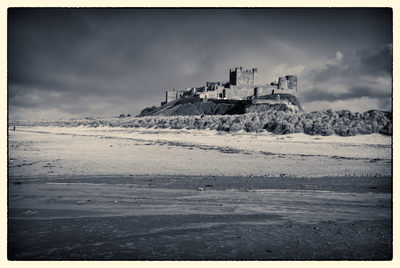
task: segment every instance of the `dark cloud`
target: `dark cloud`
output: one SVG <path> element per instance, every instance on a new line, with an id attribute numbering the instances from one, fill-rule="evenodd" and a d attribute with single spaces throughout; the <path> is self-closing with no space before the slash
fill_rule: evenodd
<path id="1" fill-rule="evenodd" d="M 378 99 L 390 97 L 391 93 L 390 92 L 382 91 L 378 89 L 370 88 L 357 87 L 355 88 L 350 88 L 348 92 L 339 93 L 331 92 L 321 89 L 314 89 L 303 94 L 302 93 L 302 98 L 309 102 L 318 101 L 326 101 L 324 100 L 333 101 L 358 98 L 366 97 L 371 98 L 378 98 Z"/>
<path id="2" fill-rule="evenodd" d="M 11 117 L 29 108 L 33 111 L 47 110 L 52 111 L 57 110 L 61 113 L 95 113 L 100 116 L 115 113 L 118 108 L 123 112 L 138 113 L 146 106 L 156 105 L 163 100 L 164 93 L 167 89 L 201 85 L 208 80 L 226 80 L 228 68 L 237 66 L 259 67 L 260 79 L 268 82 L 278 65 L 290 66 L 314 64 L 330 54 L 358 46 L 360 52 L 354 58 L 357 62 L 348 61 L 345 65 L 326 65 L 324 69 L 316 70 L 315 76 L 305 78 L 311 81 L 324 82 L 338 76 L 345 76 L 349 78 L 348 74 L 367 76 L 385 76 L 391 69 L 391 47 L 382 48 L 382 44 L 392 43 L 391 22 L 391 8 L 369 9 L 199 9 L 38 9 L 10 8 L 8 14 L 8 101 Z M 367 47 L 378 47 L 371 50 Z"/>
<path id="3" fill-rule="evenodd" d="M 325 67 L 321 69 L 313 70 L 314 76 L 314 81 L 321 82 L 339 78 L 344 79 L 358 79 L 363 76 L 369 76 L 373 77 L 388 76 L 392 76 L 392 44 L 382 45 L 384 46 L 370 48 L 356 51 L 357 52 L 351 52 L 344 56 L 343 59 L 328 63 L 327 63 Z"/>
<path id="4" fill-rule="evenodd" d="M 376 47 L 372 49 L 368 50 L 363 50 L 359 52 L 360 62 L 360 70 L 362 74 L 369 75 L 379 76 L 380 75 L 392 75 L 392 61 L 393 55 L 392 46 L 393 45 L 389 44 L 381 47 Z"/>

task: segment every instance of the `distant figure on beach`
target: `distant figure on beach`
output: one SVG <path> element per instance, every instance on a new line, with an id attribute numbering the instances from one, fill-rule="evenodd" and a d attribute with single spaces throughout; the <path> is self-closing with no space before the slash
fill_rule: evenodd
<path id="1" fill-rule="evenodd" d="M 13 131 L 17 130 L 16 129 L 15 125 L 13 128 Z"/>

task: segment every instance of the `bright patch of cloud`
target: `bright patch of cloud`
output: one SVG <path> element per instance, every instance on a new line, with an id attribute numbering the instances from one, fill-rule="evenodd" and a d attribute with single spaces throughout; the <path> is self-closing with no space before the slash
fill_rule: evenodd
<path id="1" fill-rule="evenodd" d="M 307 111 L 329 108 L 344 108 L 356 111 L 374 109 L 382 109 L 387 110 L 392 107 L 386 103 L 391 99 L 392 91 L 392 45 L 389 45 L 351 52 L 345 54 L 338 51 L 333 59 L 329 59 L 322 65 L 312 68 L 305 69 L 299 81 L 299 97 Z"/>
<path id="2" fill-rule="evenodd" d="M 343 54 L 339 51 L 337 51 L 336 54 L 336 59 L 339 61 L 341 61 L 343 57 Z"/>

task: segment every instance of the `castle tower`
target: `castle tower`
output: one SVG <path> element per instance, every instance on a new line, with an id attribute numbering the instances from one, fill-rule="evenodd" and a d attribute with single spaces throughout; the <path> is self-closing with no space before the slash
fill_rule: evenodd
<path id="1" fill-rule="evenodd" d="M 257 68 L 253 68 L 252 70 L 253 76 L 253 85 L 257 84 L 257 77 L 258 69 Z"/>
<path id="2" fill-rule="evenodd" d="M 288 87 L 288 85 L 286 77 L 279 77 L 278 82 L 278 89 L 287 89 Z"/>
<path id="3" fill-rule="evenodd" d="M 177 91 L 176 93 L 175 89 L 171 90 L 166 91 L 166 103 L 168 103 L 169 102 L 177 99 Z"/>
<path id="4" fill-rule="evenodd" d="M 256 80 L 257 67 L 250 70 L 245 70 L 244 71 L 242 67 L 237 67 L 233 69 L 230 69 L 229 78 L 229 83 L 232 85 L 254 85 Z"/>
<path id="5" fill-rule="evenodd" d="M 242 68 L 243 67 L 237 67 L 233 69 L 230 69 L 229 78 L 229 83 L 232 85 L 237 85 L 238 83 L 238 77 L 241 76 Z"/>
<path id="6" fill-rule="evenodd" d="M 288 89 L 289 89 L 293 90 L 297 92 L 297 76 L 295 75 L 287 75 L 286 78 L 288 85 Z"/>

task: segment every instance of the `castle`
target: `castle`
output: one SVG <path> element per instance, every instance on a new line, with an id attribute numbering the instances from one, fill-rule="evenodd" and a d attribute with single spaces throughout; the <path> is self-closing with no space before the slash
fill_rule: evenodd
<path id="1" fill-rule="evenodd" d="M 181 98 L 190 97 L 198 97 L 205 100 L 208 99 L 219 99 L 242 100 L 247 100 L 251 99 L 256 103 L 258 98 L 265 95 L 278 94 L 289 94 L 297 96 L 297 75 L 290 75 L 279 77 L 277 82 L 273 82 L 269 84 L 257 84 L 257 67 L 250 70 L 245 70 L 241 67 L 237 67 L 229 70 L 229 82 L 211 82 L 207 81 L 205 85 L 200 87 L 185 88 L 184 90 L 172 90 L 166 91 L 166 100 L 160 104 L 163 105 L 167 103 Z"/>

